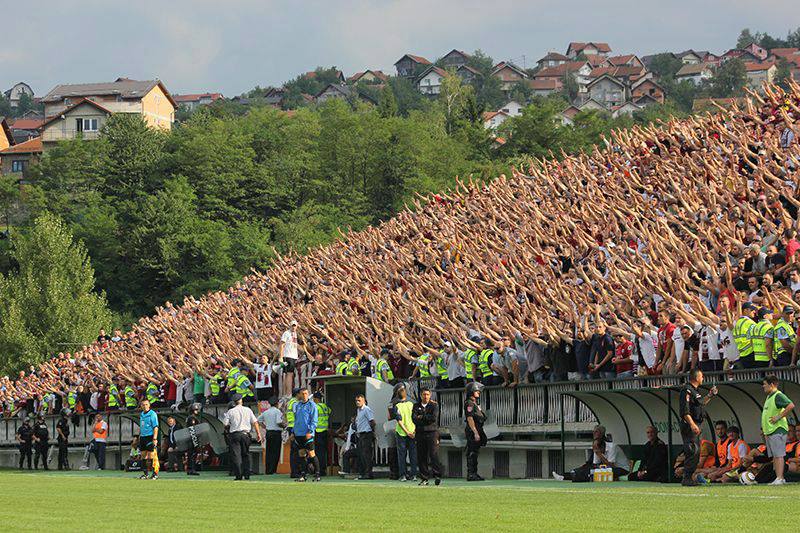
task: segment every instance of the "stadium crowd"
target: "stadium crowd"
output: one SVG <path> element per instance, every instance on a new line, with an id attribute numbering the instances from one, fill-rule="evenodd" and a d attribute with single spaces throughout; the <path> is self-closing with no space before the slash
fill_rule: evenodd
<path id="1" fill-rule="evenodd" d="M 129 391 L 160 402 L 217 401 L 222 385 L 241 361 L 250 361 L 239 375 L 283 397 L 314 373 L 369 374 L 386 380 L 435 376 L 442 386 L 460 387 L 471 380 L 506 386 L 549 380 L 629 377 L 634 375 L 684 372 L 696 366 L 706 370 L 797 365 L 795 308 L 800 302 L 800 242 L 797 238 L 800 88 L 794 84 L 789 92 L 771 86 L 728 112 L 617 132 L 592 153 L 534 162 L 527 171 L 482 184 L 458 182 L 457 189 L 414 201 L 415 205 L 375 228 L 343 234 L 340 241 L 302 256 L 278 256 L 271 271 L 253 274 L 228 290 L 159 307 L 155 315 L 141 319 L 128 333 L 101 334 L 95 343 L 71 354 L 63 353 L 0 383 L 4 412 L 54 409 L 60 403 L 92 411 L 125 406 Z"/>

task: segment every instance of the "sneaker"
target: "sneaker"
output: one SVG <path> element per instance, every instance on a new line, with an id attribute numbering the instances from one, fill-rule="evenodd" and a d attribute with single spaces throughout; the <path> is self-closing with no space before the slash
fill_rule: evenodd
<path id="1" fill-rule="evenodd" d="M 314 482 L 318 482 L 321 481 L 321 477 L 319 476 L 315 476 L 312 481 Z"/>
<path id="2" fill-rule="evenodd" d="M 696 478 L 698 484 L 704 485 L 709 484 L 711 484 L 711 481 L 703 476 L 702 474 L 698 474 Z"/>
<path id="3" fill-rule="evenodd" d="M 139 476 L 139 479 L 148 479 L 148 477 L 147 473 L 143 473 L 143 474 Z"/>
<path id="4" fill-rule="evenodd" d="M 436 478 L 434 483 L 435 483 L 436 486 L 439 486 L 441 484 L 441 480 L 440 478 Z"/>
<path id="5" fill-rule="evenodd" d="M 152 480 L 157 480 L 159 478 L 158 474 L 155 474 L 155 473 L 149 478 Z"/>
<path id="6" fill-rule="evenodd" d="M 300 477 L 295 479 L 296 482 L 305 482 L 306 480 L 306 478 L 302 476 Z"/>
<path id="7" fill-rule="evenodd" d="M 403 477 L 399 478 L 400 483 L 401 482 L 405 482 L 409 480 L 405 477 Z"/>
<path id="8" fill-rule="evenodd" d="M 768 484 L 771 485 L 784 485 L 786 484 L 786 480 L 783 478 L 777 478 L 772 482 Z"/>
<path id="9" fill-rule="evenodd" d="M 468 476 L 467 479 L 468 482 L 481 481 L 485 480 L 484 479 L 476 475 L 472 476 Z"/>
<path id="10" fill-rule="evenodd" d="M 554 471 L 552 473 L 553 478 L 558 481 L 564 481 L 564 476 L 559 474 Z"/>
<path id="11" fill-rule="evenodd" d="M 429 484 L 428 480 L 424 479 L 422 479 L 419 483 L 418 485 L 421 486 L 428 486 Z"/>

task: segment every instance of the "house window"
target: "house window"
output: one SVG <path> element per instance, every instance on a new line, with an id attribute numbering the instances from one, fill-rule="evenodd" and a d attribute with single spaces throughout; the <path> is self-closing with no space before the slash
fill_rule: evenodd
<path id="1" fill-rule="evenodd" d="M 24 172 L 27 162 L 28 161 L 20 160 L 15 160 L 13 161 L 12 162 L 12 167 L 11 171 L 14 172 Z"/>
<path id="2" fill-rule="evenodd" d="M 64 105 L 66 106 L 70 106 L 71 104 L 71 100 L 69 98 L 65 98 L 64 101 Z"/>
<path id="3" fill-rule="evenodd" d="M 76 132 L 98 132 L 98 118 L 77 118 L 76 121 Z"/>

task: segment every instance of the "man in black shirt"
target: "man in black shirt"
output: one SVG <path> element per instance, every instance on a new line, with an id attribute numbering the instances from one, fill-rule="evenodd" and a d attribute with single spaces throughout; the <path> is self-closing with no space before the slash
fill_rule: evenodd
<path id="1" fill-rule="evenodd" d="M 700 450 L 699 437 L 701 433 L 700 425 L 705 417 L 705 407 L 717 392 L 716 386 L 711 388 L 708 395 L 703 397 L 698 390 L 703 382 L 703 372 L 698 368 L 693 368 L 690 373 L 688 383 L 680 390 L 680 428 L 683 441 L 683 451 L 685 458 L 682 485 L 687 486 L 696 486 L 697 482 L 691 479 L 698 464 Z"/>
<path id="2" fill-rule="evenodd" d="M 69 409 L 61 409 L 61 416 L 56 426 L 58 450 L 58 470 L 69 470 L 68 457 L 68 440 L 70 432 L 70 422 L 69 417 L 70 413 Z"/>
<path id="3" fill-rule="evenodd" d="M 659 439 L 657 429 L 652 426 L 648 426 L 646 430 L 648 441 L 645 445 L 645 454 L 638 470 L 632 473 L 627 477 L 631 481 L 642 481 L 663 482 L 667 482 L 668 451 L 664 442 Z"/>
<path id="4" fill-rule="evenodd" d="M 33 429 L 26 417 L 22 423 L 22 424 L 17 430 L 17 440 L 19 444 L 20 458 L 19 465 L 19 469 L 23 469 L 23 465 L 25 458 L 27 458 L 28 470 L 32 470 L 32 453 Z"/>
<path id="5" fill-rule="evenodd" d="M 187 475 L 200 475 L 197 471 L 197 467 L 200 462 L 197 456 L 199 450 L 194 445 L 194 439 L 190 438 L 189 444 L 190 444 L 187 454 Z M 201 408 L 201 403 L 194 403 L 191 407 L 190 413 L 186 420 L 186 427 L 189 428 L 199 425 L 201 422 L 200 416 Z"/>
<path id="6" fill-rule="evenodd" d="M 40 459 L 44 470 L 48 470 L 49 431 L 46 424 L 43 416 L 39 415 L 33 429 L 33 433 L 35 453 L 34 458 L 34 469 L 38 469 L 38 466 Z"/>
<path id="7" fill-rule="evenodd" d="M 420 393 L 420 401 L 414 404 L 412 412 L 412 419 L 416 427 L 417 459 L 421 480 L 420 485 L 427 485 L 432 473 L 437 487 L 441 482 L 441 464 L 438 457 L 439 447 L 439 439 L 438 424 L 439 408 L 438 403 L 431 400 L 431 391 L 427 388 L 423 388 Z"/>

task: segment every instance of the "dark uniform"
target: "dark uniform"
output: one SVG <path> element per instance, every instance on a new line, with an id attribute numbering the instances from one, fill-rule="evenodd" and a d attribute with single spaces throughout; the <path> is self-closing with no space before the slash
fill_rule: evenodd
<path id="1" fill-rule="evenodd" d="M 20 455 L 19 468 L 23 470 L 23 464 L 26 457 L 29 471 L 32 469 L 32 452 L 33 430 L 32 426 L 28 422 L 27 420 L 24 420 L 21 426 L 18 428 L 16 433 L 19 440 L 19 447 Z"/>
<path id="2" fill-rule="evenodd" d="M 68 440 L 70 432 L 70 419 L 65 415 L 62 416 L 57 424 L 57 430 L 61 430 L 57 437 L 58 453 L 58 470 L 69 470 L 68 455 Z"/>
<path id="3" fill-rule="evenodd" d="M 685 417 L 688 413 L 696 425 L 700 426 L 705 416 L 704 406 L 701 400 L 702 396 L 698 390 L 690 383 L 687 383 L 680 393 L 680 429 L 683 442 L 683 452 L 685 458 L 683 480 L 690 481 L 697 467 L 700 455 L 700 436 L 693 433 L 690 425 L 686 422 Z"/>
<path id="4" fill-rule="evenodd" d="M 35 447 L 34 462 L 34 468 L 37 469 L 40 459 L 44 470 L 48 470 L 47 460 L 49 445 L 49 431 L 46 424 L 43 419 L 37 421 L 34 427 L 34 436 L 36 440 Z"/>
<path id="5" fill-rule="evenodd" d="M 482 479 L 478 474 L 478 456 L 480 447 L 485 446 L 487 442 L 487 438 L 483 428 L 486 416 L 478 403 L 472 398 L 468 398 L 465 403 L 464 410 L 466 419 L 472 418 L 479 435 L 479 440 L 476 441 L 472 430 L 467 422 L 465 432 L 467 441 L 466 450 L 467 474 L 467 479 L 479 480 Z"/>
<path id="6" fill-rule="evenodd" d="M 432 476 L 439 484 L 442 468 L 438 455 L 440 441 L 438 427 L 439 408 L 438 403 L 431 401 L 425 406 L 419 401 L 413 405 L 412 419 L 416 427 L 417 459 L 420 476 L 425 484 Z"/>
<path id="7" fill-rule="evenodd" d="M 198 451 L 194 445 L 194 441 L 190 438 L 190 445 L 187 454 L 187 475 L 198 475 L 197 468 L 199 462 L 197 457 Z M 186 418 L 186 426 L 187 428 L 198 425 L 201 423 L 199 416 L 194 413 L 194 411 Z"/>

